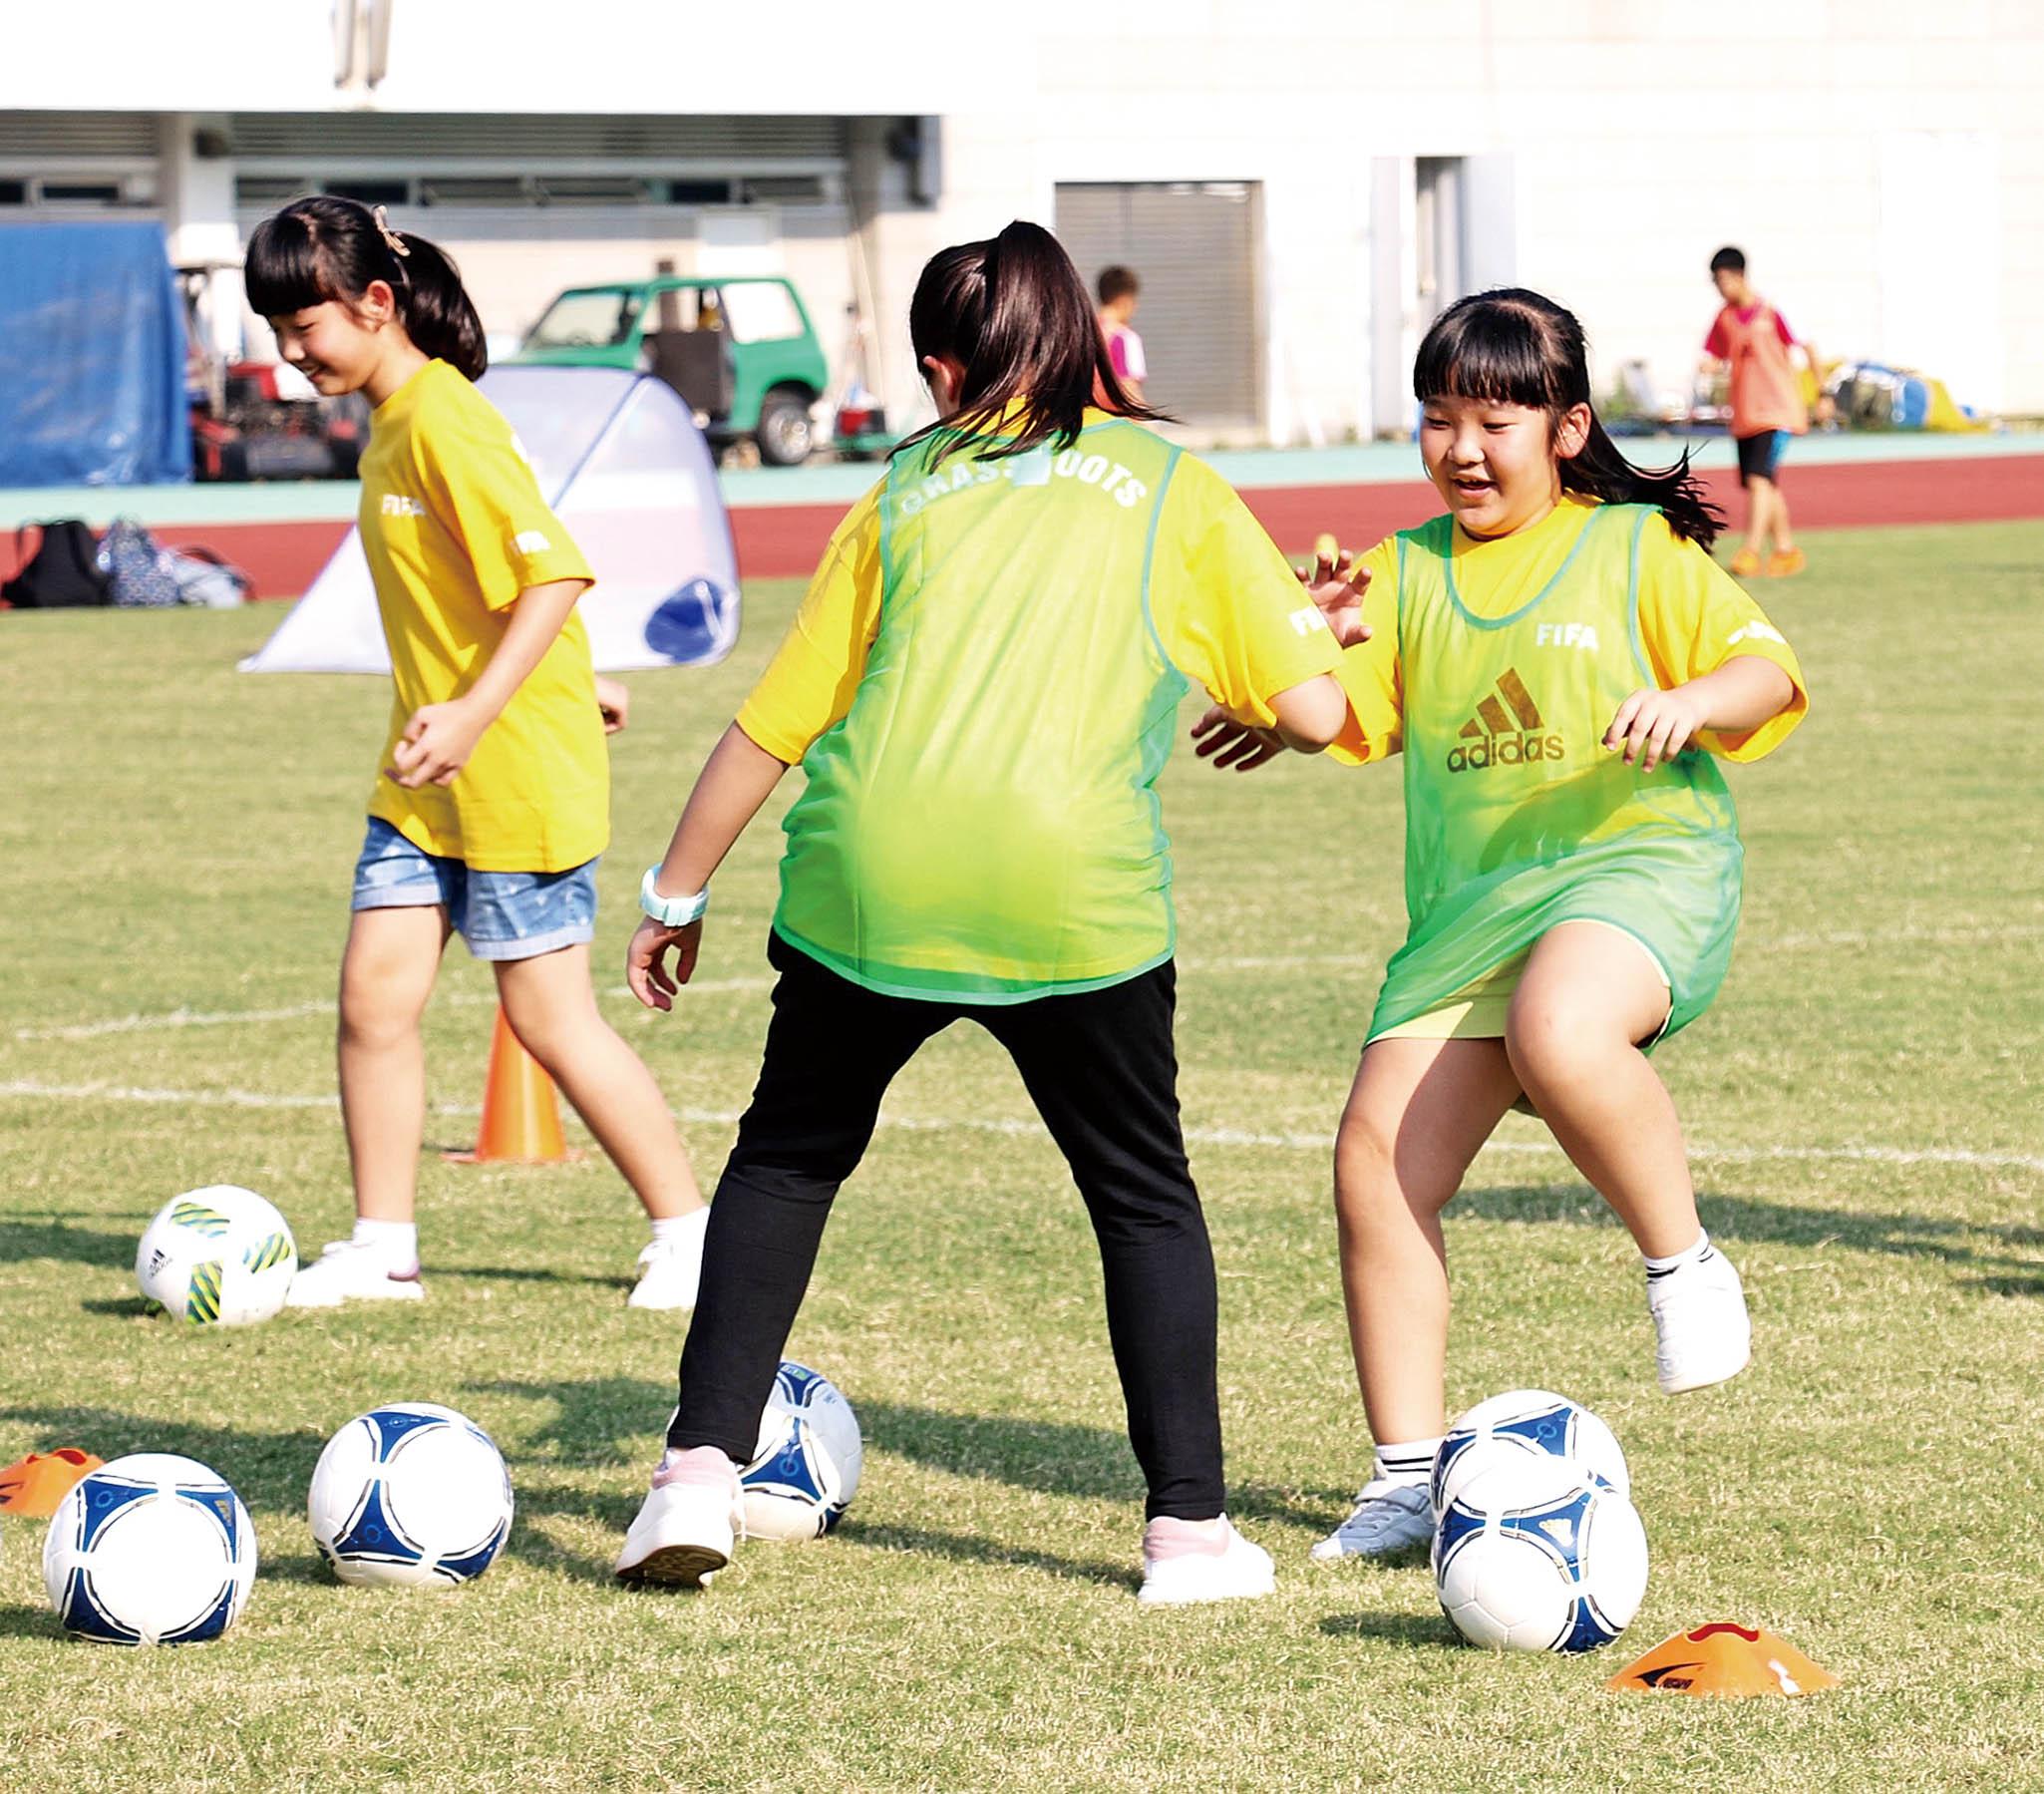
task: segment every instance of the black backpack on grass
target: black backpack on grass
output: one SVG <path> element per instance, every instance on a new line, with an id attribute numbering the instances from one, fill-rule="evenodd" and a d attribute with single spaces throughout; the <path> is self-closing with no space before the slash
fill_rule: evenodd
<path id="1" fill-rule="evenodd" d="M 84 521 L 73 519 L 42 524 L 40 544 L 15 577 L 0 585 L 0 605 L 17 609 L 107 606 L 112 598 L 110 577 L 97 564 L 95 537 Z M 18 551 L 25 531 L 16 531 Z"/>

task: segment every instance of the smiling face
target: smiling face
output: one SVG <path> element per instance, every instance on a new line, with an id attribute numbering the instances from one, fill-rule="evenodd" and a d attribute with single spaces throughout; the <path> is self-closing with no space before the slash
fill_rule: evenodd
<path id="1" fill-rule="evenodd" d="M 401 328 L 393 330 L 395 307 L 390 288 L 377 281 L 356 305 L 330 299 L 269 320 L 282 359 L 307 377 L 322 395 L 333 396 L 368 389 L 372 402 L 379 402 L 380 375 L 405 336 Z"/>
<path id="2" fill-rule="evenodd" d="M 1480 539 L 1508 536 L 1535 524 L 1551 512 L 1561 492 L 1559 462 L 1579 452 L 1588 431 L 1589 407 L 1574 406 L 1555 421 L 1546 410 L 1502 402 L 1440 394 L 1425 400 L 1420 433 L 1423 464 L 1447 507 L 1465 533 Z"/>

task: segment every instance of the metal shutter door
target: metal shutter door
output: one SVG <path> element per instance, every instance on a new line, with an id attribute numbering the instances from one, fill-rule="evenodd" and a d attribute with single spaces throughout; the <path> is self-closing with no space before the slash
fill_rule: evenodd
<path id="1" fill-rule="evenodd" d="M 1143 339 L 1150 373 L 1145 396 L 1189 425 L 1254 427 L 1261 424 L 1261 321 L 1257 274 L 1260 188 L 1247 182 L 1192 184 L 1079 183 L 1057 185 L 1056 230 L 1091 289 L 1102 268 L 1118 262 L 1135 270 L 1141 281 L 1141 306 L 1134 326 Z"/>

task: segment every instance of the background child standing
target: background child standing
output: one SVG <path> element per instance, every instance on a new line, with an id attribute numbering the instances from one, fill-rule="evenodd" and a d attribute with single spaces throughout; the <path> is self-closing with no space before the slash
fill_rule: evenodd
<path id="1" fill-rule="evenodd" d="M 1171 860 L 1154 791 L 1192 678 L 1242 719 L 1316 752 L 1349 722 L 1333 639 L 1260 527 L 1218 476 L 1138 425 L 1102 343 L 1080 275 L 1049 232 L 1021 222 L 932 258 L 914 292 L 909 330 L 941 421 L 896 452 L 887 477 L 842 524 L 776 660 L 704 767 L 661 865 L 649 872 L 627 974 L 641 1000 L 664 1010 L 695 965 L 710 875 L 793 762 L 807 783 L 783 824 L 789 840 L 768 956 L 780 974 L 761 1075 L 712 1206 L 702 1284 L 661 1464 L 616 1563 L 622 1580 L 694 1586 L 729 1560 L 739 1521 L 739 1479 L 839 1188 L 859 1162 L 890 1080 L 924 1041 L 962 1017 L 983 1025 L 1011 1055 L 1085 1199 L 1102 1255 L 1109 1333 L 1148 1494 L 1143 1601 L 1173 1603 L 1256 1596 L 1272 1587 L 1270 1558 L 1226 1523 L 1215 1368 L 1216 1284 L 1207 1233 L 1186 1159 L 1177 1100 Z"/>
<path id="2" fill-rule="evenodd" d="M 1726 365 L 1729 370 L 1729 399 L 1741 481 L 1748 494 L 1747 538 L 1730 563 L 1733 573 L 1784 575 L 1803 571 L 1806 558 L 1793 540 L 1788 505 L 1779 487 L 1778 466 L 1788 438 L 1808 433 L 1810 418 L 1800 373 L 1788 352 L 1799 345 L 1783 317 L 1754 291 L 1747 278 L 1745 257 L 1741 249 L 1727 245 L 1711 258 L 1711 275 L 1724 302 L 1705 340 L 1705 368 Z M 1815 349 L 1806 339 L 1801 345 L 1812 376 L 1820 369 Z"/>
<path id="3" fill-rule="evenodd" d="M 450 259 L 355 201 L 324 195 L 296 201 L 254 231 L 245 257 L 248 300 L 275 330 L 280 353 L 325 395 L 362 391 L 374 409 L 358 519 L 393 665 L 395 699 L 357 872 L 340 987 L 339 1080 L 359 1217 L 353 1234 L 298 1273 L 288 1299 L 295 1306 L 422 1296 L 414 1210 L 425 1101 L 421 1020 L 452 930 L 493 965 L 506 1014 L 517 1037 L 553 1077 L 637 1194 L 654 1224 L 633 1305 L 676 1308 L 692 1303 L 706 1212 L 665 1104 L 645 1067 L 597 1012 L 587 961 L 594 916 L 594 863 L 608 842 L 606 727 L 576 601 L 592 579 L 585 560 L 547 507 L 506 421 L 471 384 L 485 369 L 482 327 Z M 623 726 L 622 689 L 604 682 L 612 726 Z"/>
<path id="4" fill-rule="evenodd" d="M 1352 1513 L 1314 1557 L 1372 1556 L 1422 1546 L 1432 1533 L 1427 1476 L 1444 1427 L 1449 1301 L 1441 1219 L 1475 1157 L 1507 1110 L 1526 1100 L 1625 1225 L 1643 1256 L 1661 1389 L 1672 1394 L 1737 1375 L 1750 1358 L 1750 1328 L 1741 1283 L 1700 1226 L 1675 1107 L 1645 1055 L 1707 1009 L 1727 971 L 1740 902 L 1742 848 L 1718 757 L 1749 760 L 1772 751 L 1807 707 L 1796 657 L 1743 589 L 1705 551 L 1718 525 L 1686 467 L 1652 475 L 1630 467 L 1598 424 L 1589 406 L 1586 349 L 1577 320 L 1547 298 L 1512 288 L 1458 301 L 1434 323 L 1420 347 L 1421 453 L 1448 514 L 1375 547 L 1353 568 L 1324 565 L 1319 589 L 1343 635 L 1351 634 L 1357 593 L 1337 596 L 1324 576 L 1350 572 L 1374 637 L 1345 654 L 1343 673 L 1374 759 L 1403 751 L 1409 937 L 1391 959 L 1337 1138 L 1336 1211 L 1352 1350 L 1377 1454 Z M 1216 718 L 1204 722 L 1201 752 L 1240 753 L 1241 732 Z"/>

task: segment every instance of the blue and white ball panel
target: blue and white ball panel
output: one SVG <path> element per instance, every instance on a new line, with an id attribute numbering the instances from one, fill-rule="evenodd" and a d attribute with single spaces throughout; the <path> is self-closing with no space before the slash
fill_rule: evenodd
<path id="1" fill-rule="evenodd" d="M 247 1514 L 230 1487 L 203 1465 L 174 1454 L 132 1454 L 91 1473 L 71 1490 L 52 1521 L 44 1552 L 45 1588 L 66 1628 L 92 1640 L 128 1644 L 191 1642 L 216 1637 L 231 1624 L 245 1603 L 256 1567 L 256 1543 Z"/>
<path id="2" fill-rule="evenodd" d="M 741 1473 L 746 1536 L 787 1540 L 816 1538 L 838 1526 L 856 1488 L 862 1462 L 862 1441 L 851 1406 L 829 1379 L 797 1362 L 783 1360 L 763 1412 L 754 1457 Z"/>
<path id="3" fill-rule="evenodd" d="M 434 1404 L 390 1404 L 353 1419 L 330 1440 L 315 1471 L 308 1504 L 315 1544 L 342 1580 L 356 1583 L 452 1585 L 474 1579 L 490 1566 L 509 1536 L 514 1505 L 507 1469 L 489 1435 L 457 1411 Z"/>
<path id="4" fill-rule="evenodd" d="M 1629 1492 L 1629 1471 L 1614 1435 L 1594 1413 L 1565 1397 L 1542 1390 L 1511 1391 L 1479 1403 L 1454 1422 L 1437 1452 L 1429 1486 L 1437 1514 L 1445 1510 L 1471 1477 L 1498 1465 L 1504 1455 L 1516 1451 L 1578 1462 L 1623 1494 Z"/>

